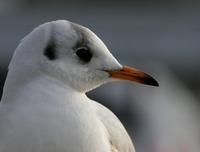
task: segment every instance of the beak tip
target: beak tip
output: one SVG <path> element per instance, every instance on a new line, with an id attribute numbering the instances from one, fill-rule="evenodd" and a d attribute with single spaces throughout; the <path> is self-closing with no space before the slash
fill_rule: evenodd
<path id="1" fill-rule="evenodd" d="M 157 87 L 159 87 L 159 83 L 154 79 L 150 84 L 151 85 Z"/>
<path id="2" fill-rule="evenodd" d="M 147 76 L 145 80 L 144 79 L 144 84 L 153 86 L 158 87 L 159 87 L 159 83 L 152 77 L 148 75 Z"/>

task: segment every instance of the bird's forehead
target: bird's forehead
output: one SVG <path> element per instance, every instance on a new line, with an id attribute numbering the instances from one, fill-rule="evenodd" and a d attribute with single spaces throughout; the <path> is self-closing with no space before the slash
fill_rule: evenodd
<path id="1" fill-rule="evenodd" d="M 53 31 L 58 34 L 63 34 L 67 36 L 74 35 L 78 35 L 80 37 L 88 37 L 90 34 L 89 35 L 90 31 L 90 30 L 85 27 L 82 26 L 78 24 L 65 20 L 57 20 L 59 21 L 55 21 L 53 22 L 54 26 Z"/>
<path id="2" fill-rule="evenodd" d="M 79 35 L 77 31 L 73 26 L 71 22 L 64 20 L 57 20 L 59 21 L 55 21 L 51 23 L 52 27 L 50 32 L 52 36 L 52 40 L 53 38 L 57 46 L 62 46 L 71 47 L 75 45 L 76 45 L 77 41 L 79 41 L 81 35 L 80 34 Z"/>
<path id="3" fill-rule="evenodd" d="M 63 41 L 61 42 L 65 42 L 66 38 L 69 43 L 74 45 L 71 45 L 76 48 L 80 46 L 87 46 L 95 50 L 100 50 L 98 49 L 104 50 L 105 53 L 107 49 L 107 48 L 104 43 L 100 40 L 100 38 L 89 29 L 81 25 L 71 22 L 63 20 L 63 21 L 61 20 L 56 22 L 56 30 L 54 34 L 55 36 L 56 34 L 57 39 Z"/>
<path id="4" fill-rule="evenodd" d="M 57 37 L 58 40 L 62 40 L 63 38 L 63 40 L 67 39 L 68 41 L 72 40 L 70 41 L 78 41 L 78 43 L 85 42 L 89 39 L 90 35 L 90 33 L 89 29 L 86 28 L 80 25 L 73 23 L 69 21 L 63 20 L 57 20 L 59 21 L 54 21 L 53 23 L 54 25 L 52 31 L 53 31 L 53 35 Z"/>
<path id="5" fill-rule="evenodd" d="M 71 25 L 75 30 L 79 36 L 79 41 L 83 43 L 84 44 L 88 45 L 92 45 L 94 47 L 101 48 L 105 50 L 107 49 L 104 43 L 102 42 L 98 36 L 89 29 L 85 27 L 75 23 L 71 23 Z"/>
<path id="6" fill-rule="evenodd" d="M 69 37 L 77 34 L 76 33 L 76 32 L 72 26 L 71 22 L 63 20 L 58 20 L 60 21 L 54 21 L 53 24 L 53 30 L 52 28 L 53 34 L 58 35 L 63 35 Z"/>
<path id="7" fill-rule="evenodd" d="M 79 39 L 81 42 L 85 42 L 85 43 L 90 41 L 94 38 L 94 34 L 89 29 L 85 27 L 75 23 L 71 23 L 71 27 L 75 30 L 79 37 Z"/>

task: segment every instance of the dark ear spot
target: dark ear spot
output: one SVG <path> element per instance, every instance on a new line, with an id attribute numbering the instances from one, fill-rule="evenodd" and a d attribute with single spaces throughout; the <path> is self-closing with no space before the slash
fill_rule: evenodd
<path id="1" fill-rule="evenodd" d="M 56 51 L 56 47 L 55 43 L 51 42 L 49 42 L 49 43 L 46 47 L 44 51 L 44 55 L 50 60 L 55 60 L 57 58 Z"/>

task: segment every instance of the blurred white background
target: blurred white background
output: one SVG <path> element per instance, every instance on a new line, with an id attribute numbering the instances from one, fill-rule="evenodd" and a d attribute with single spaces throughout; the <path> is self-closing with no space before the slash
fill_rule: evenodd
<path id="1" fill-rule="evenodd" d="M 0 85 L 2 90 L 3 85 L 7 71 L 7 67 L 13 52 L 22 38 L 38 25 L 48 21 L 60 19 L 66 19 L 83 25 L 88 27 L 96 33 L 107 45 L 110 50 L 121 63 L 131 65 L 139 68 L 154 76 L 160 82 L 160 87 L 157 88 L 124 82 L 117 82 L 105 85 L 89 93 L 88 96 L 102 103 L 107 106 L 115 112 L 128 130 L 134 140 L 137 152 L 199 152 L 200 146 L 200 44 L 200 1 L 190 0 L 176 0 L 160 1 L 156 0 L 124 1 L 104 0 L 100 1 L 90 0 L 75 0 L 71 1 L 61 0 L 54 1 L 40 0 L 0 0 Z"/>

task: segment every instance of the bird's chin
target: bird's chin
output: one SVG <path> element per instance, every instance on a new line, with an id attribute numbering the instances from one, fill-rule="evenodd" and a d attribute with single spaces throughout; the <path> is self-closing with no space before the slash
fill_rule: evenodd
<path id="1" fill-rule="evenodd" d="M 69 82 L 71 86 L 71 87 L 80 92 L 81 92 L 85 93 L 90 91 L 110 81 L 109 74 L 107 72 L 100 70 L 89 70 L 91 71 L 83 72 L 83 74 L 81 74 L 86 76 L 84 77 L 79 77 L 75 79 L 76 75 L 73 77 L 74 79 L 73 81 L 69 81 Z M 71 82 L 73 83 L 70 83 Z"/>
<path id="2" fill-rule="evenodd" d="M 95 73 L 95 75 L 92 79 L 91 77 L 89 84 L 90 82 L 90 86 L 88 86 L 88 88 L 84 91 L 88 92 L 102 85 L 111 81 L 112 81 L 110 78 L 108 73 L 104 71 L 100 70 L 96 70 Z"/>

